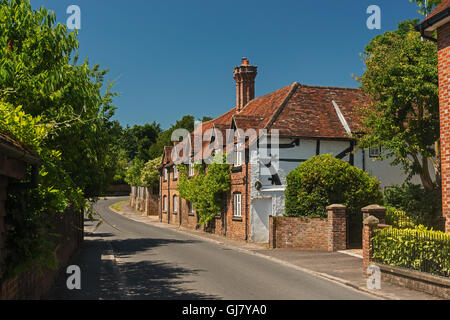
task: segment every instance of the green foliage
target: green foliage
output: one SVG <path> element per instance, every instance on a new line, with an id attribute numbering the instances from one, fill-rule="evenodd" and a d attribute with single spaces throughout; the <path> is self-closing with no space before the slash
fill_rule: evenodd
<path id="1" fill-rule="evenodd" d="M 41 117 L 33 117 L 23 112 L 20 107 L 14 108 L 7 104 L 0 102 L 0 130 L 26 145 L 30 149 L 43 161 L 39 172 L 40 178 L 38 187 L 32 190 L 28 187 L 23 187 L 22 184 L 31 182 L 27 180 L 9 186 L 8 198 L 6 202 L 6 209 L 8 213 L 5 218 L 5 222 L 8 227 L 7 236 L 8 253 L 6 257 L 6 268 L 4 276 L 8 278 L 36 265 L 40 267 L 44 265 L 54 267 L 56 263 L 56 248 L 50 239 L 52 235 L 47 232 L 52 229 L 48 222 L 48 218 L 58 213 L 66 210 L 71 206 L 80 212 L 84 205 L 83 195 L 80 189 L 73 185 L 72 181 L 67 173 L 61 169 L 61 154 L 58 150 L 48 149 L 45 145 L 44 141 L 54 130 L 52 126 L 44 123 Z"/>
<path id="2" fill-rule="evenodd" d="M 403 229 L 410 228 L 414 228 L 417 226 L 416 225 L 413 220 L 409 217 L 407 215 L 405 211 L 402 211 L 392 207 L 387 207 L 386 216 L 386 224 L 391 226 L 394 228 Z"/>
<path id="3" fill-rule="evenodd" d="M 435 7 L 443 1 L 441 0 L 409 0 L 410 2 L 415 3 L 419 6 L 420 10 L 419 8 L 418 12 L 424 15 L 427 15 L 432 12 Z"/>
<path id="4" fill-rule="evenodd" d="M 10 135 L 37 153 L 42 162 L 39 174 L 39 186 L 33 190 L 21 184 L 30 183 L 27 179 L 10 187 L 6 204 L 8 214 L 6 220 L 9 226 L 7 237 L 8 254 L 6 258 L 6 275 L 12 276 L 25 269 L 37 265 L 55 266 L 55 246 L 51 247 L 48 222 L 50 217 L 71 207 L 78 212 L 85 210 L 90 217 L 92 213 L 85 199 L 101 195 L 113 178 L 117 163 L 118 150 L 114 149 L 114 142 L 117 136 L 117 124 L 109 120 L 113 114 L 112 98 L 116 95 L 110 91 L 113 84 L 103 87 L 106 70 L 100 70 L 98 65 L 91 68 L 87 60 L 78 65 L 78 45 L 76 33 L 69 33 L 66 26 L 56 23 L 55 14 L 44 9 L 32 10 L 29 0 L 0 1 L 0 130 Z"/>
<path id="5" fill-rule="evenodd" d="M 141 173 L 141 182 L 142 186 L 147 187 L 152 187 L 154 191 L 155 190 L 158 190 L 159 186 L 160 178 L 160 173 L 157 168 L 161 163 L 162 161 L 162 157 L 160 157 L 153 160 L 148 161 L 144 166 Z"/>
<path id="6" fill-rule="evenodd" d="M 130 186 L 141 187 L 143 186 L 141 176 L 142 178 L 142 172 L 144 168 L 145 164 L 143 160 L 136 158 L 134 161 L 132 166 L 128 169 L 126 173 L 125 180 Z"/>
<path id="7" fill-rule="evenodd" d="M 86 59 L 82 64 L 78 64 L 78 48 L 77 33 L 70 33 L 65 25 L 57 24 L 55 14 L 42 7 L 38 10 L 32 10 L 29 0 L 19 0 L 11 1 L 1 0 L 0 13 L 0 100 L 15 106 L 22 106 L 25 112 L 34 117 L 41 117 L 58 130 L 48 136 L 43 143 L 48 147 L 59 151 L 65 156 L 61 158 L 60 166 L 69 174 L 74 184 L 82 189 L 86 197 L 95 197 L 103 193 L 112 179 L 116 162 L 115 154 L 111 149 L 115 138 L 111 133 L 112 125 L 109 120 L 113 114 L 112 98 L 116 95 L 111 92 L 112 83 L 104 89 L 103 83 L 107 70 L 100 70 L 98 65 L 91 68 Z"/>
<path id="8" fill-rule="evenodd" d="M 425 190 L 422 186 L 409 183 L 401 185 L 390 187 L 384 192 L 384 205 L 388 207 L 392 207 L 405 212 L 408 217 L 417 225 L 421 224 L 430 227 L 437 228 L 442 216 L 442 205 L 441 190 Z"/>
<path id="9" fill-rule="evenodd" d="M 419 226 L 413 229 L 395 229 L 389 228 L 376 230 L 372 243 L 372 255 L 374 260 L 381 263 L 426 272 L 445 277 L 450 277 L 450 235 L 442 232 L 429 230 L 422 226 Z"/>
<path id="10" fill-rule="evenodd" d="M 360 81 L 362 90 L 372 98 L 373 104 L 360 110 L 363 116 L 363 130 L 365 134 L 359 138 L 360 147 L 367 148 L 373 146 L 383 146 L 384 153 L 382 159 L 392 158 L 392 165 L 400 165 L 410 178 L 415 174 L 419 174 L 425 188 L 431 190 L 439 187 L 440 166 L 439 147 L 440 128 L 439 117 L 439 95 L 437 61 L 437 48 L 434 43 L 421 40 L 421 35 L 413 29 L 418 20 L 401 22 L 397 31 L 387 32 L 374 38 L 366 48 L 363 56 L 366 67 L 366 71 L 361 78 L 356 78 Z M 434 181 L 429 171 L 429 162 L 433 164 L 438 180 Z"/>
<path id="11" fill-rule="evenodd" d="M 297 168 L 289 173 L 287 177 L 287 187 L 285 193 L 286 212 L 285 215 L 289 217 L 318 217 L 323 218 L 327 217 L 327 212 L 326 207 L 332 204 L 341 204 L 346 205 L 350 213 L 355 214 L 359 213 L 362 207 L 372 204 L 381 203 L 382 197 L 378 180 L 369 176 L 368 174 L 344 161 L 335 158 L 331 155 L 321 155 L 312 158 L 302 164 Z"/>
<path id="12" fill-rule="evenodd" d="M 135 125 L 132 128 L 128 127 L 123 130 L 122 137 L 120 142 L 123 148 L 125 149 L 127 158 L 130 159 L 138 158 L 146 162 L 151 159 L 150 154 L 150 150 L 151 146 L 155 143 L 162 131 L 159 124 L 155 122 L 151 124 L 146 124 L 141 126 Z"/>
<path id="13" fill-rule="evenodd" d="M 231 167 L 226 163 L 226 159 L 225 155 L 216 155 L 214 161 L 205 169 L 202 164 L 197 164 L 195 167 L 197 174 L 193 177 L 188 177 L 187 173 L 188 169 L 186 165 L 182 165 L 178 166 L 179 172 L 179 183 L 177 188 L 181 198 L 193 203 L 199 217 L 199 224 L 202 225 L 206 224 L 222 211 L 224 206 L 224 197 L 231 187 Z M 218 161 L 222 158 L 223 161 Z"/>
<path id="14" fill-rule="evenodd" d="M 195 118 L 190 115 L 185 115 L 182 119 L 177 121 L 175 125 L 174 125 L 169 129 L 161 133 L 158 137 L 155 144 L 150 147 L 149 153 L 150 159 L 154 159 L 161 156 L 163 153 L 165 146 L 169 146 L 173 144 L 172 139 L 172 133 L 177 129 L 185 129 L 189 132 L 193 132 L 195 123 Z"/>

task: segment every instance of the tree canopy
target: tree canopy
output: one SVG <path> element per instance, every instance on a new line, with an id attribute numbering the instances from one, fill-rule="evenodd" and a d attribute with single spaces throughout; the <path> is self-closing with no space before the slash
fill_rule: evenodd
<path id="1" fill-rule="evenodd" d="M 367 108 L 362 108 L 364 135 L 360 137 L 361 147 L 383 146 L 384 153 L 381 158 L 392 158 L 392 165 L 401 165 L 410 178 L 418 173 L 424 187 L 429 190 L 439 188 L 440 167 L 439 144 L 440 134 L 439 111 L 439 93 L 437 63 L 437 49 L 434 43 L 422 41 L 420 34 L 413 29 L 418 20 L 401 22 L 397 30 L 385 33 L 374 38 L 366 48 L 363 56 L 366 67 L 366 71 L 362 77 L 356 79 L 360 80 L 362 90 L 372 98 L 373 104 Z M 430 174 L 429 163 L 433 165 L 436 179 Z"/>

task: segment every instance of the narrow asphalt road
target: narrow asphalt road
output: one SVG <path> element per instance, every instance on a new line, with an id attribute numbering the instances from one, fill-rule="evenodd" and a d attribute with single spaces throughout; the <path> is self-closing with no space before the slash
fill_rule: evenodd
<path id="1" fill-rule="evenodd" d="M 119 201 L 128 199 L 125 197 L 99 201 L 95 207 L 105 222 L 97 230 L 93 231 L 96 224 L 86 220 L 86 238 L 82 250 L 72 262 L 81 268 L 81 290 L 68 290 L 66 286 L 66 277 L 62 277 L 49 297 L 51 299 L 214 299 L 241 300 L 274 300 L 283 299 L 288 300 L 331 299 L 335 300 L 358 299 L 372 299 L 368 295 L 338 284 L 263 258 L 232 249 L 170 230 L 130 220 L 109 210 L 109 206 Z"/>

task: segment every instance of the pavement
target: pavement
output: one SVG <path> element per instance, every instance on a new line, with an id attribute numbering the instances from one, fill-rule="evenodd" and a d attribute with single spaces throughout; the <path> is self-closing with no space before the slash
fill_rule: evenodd
<path id="1" fill-rule="evenodd" d="M 66 286 L 66 275 L 62 275 L 55 288 L 47 297 L 52 300 L 112 300 L 129 299 L 204 300 L 214 299 L 237 300 L 363 300 L 386 299 L 434 299 L 434 297 L 414 291 L 382 283 L 382 290 L 372 291 L 365 288 L 365 281 L 362 275 L 362 260 L 356 257 L 341 253 L 323 253 L 292 250 L 270 250 L 267 246 L 228 239 L 199 231 L 185 229 L 159 222 L 158 217 L 146 217 L 135 211 L 127 205 L 123 205 L 120 214 L 111 210 L 110 206 L 128 197 L 117 197 L 99 201 L 94 207 L 103 219 L 103 224 L 96 229 L 97 221 L 85 221 L 85 243 L 79 254 L 73 258 L 72 264 L 80 266 L 82 275 L 82 289 L 69 291 Z"/>

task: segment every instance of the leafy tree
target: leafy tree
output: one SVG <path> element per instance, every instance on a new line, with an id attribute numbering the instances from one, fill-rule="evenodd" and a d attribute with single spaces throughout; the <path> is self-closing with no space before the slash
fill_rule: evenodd
<path id="1" fill-rule="evenodd" d="M 95 197 L 103 192 L 112 178 L 115 162 L 111 148 L 115 139 L 110 133 L 112 126 L 109 120 L 113 114 L 114 108 L 111 104 L 115 93 L 111 92 L 112 84 L 104 88 L 104 80 L 107 70 L 100 70 L 98 65 L 90 68 L 87 58 L 82 64 L 78 64 L 78 48 L 77 33 L 69 33 L 66 26 L 56 23 L 55 14 L 45 9 L 33 10 L 28 0 L 0 0 L 0 99 L 15 106 L 22 106 L 24 111 L 34 117 L 40 116 L 57 130 L 48 136 L 44 144 L 62 152 L 61 167 L 68 173 L 74 184 L 82 189 L 86 197 Z"/>
<path id="2" fill-rule="evenodd" d="M 417 20 L 400 23 L 398 30 L 387 32 L 374 38 L 366 48 L 364 54 L 364 62 L 366 66 L 366 71 L 362 77 L 356 79 L 360 81 L 362 90 L 370 96 L 373 102 L 371 106 L 360 110 L 363 116 L 363 129 L 364 133 L 360 138 L 361 147 L 383 146 L 384 153 L 381 158 L 393 158 L 392 164 L 401 166 L 410 178 L 416 174 L 420 175 L 423 186 L 429 191 L 440 187 L 440 167 L 439 144 L 440 134 L 439 111 L 439 94 L 437 64 L 437 50 L 436 45 L 430 42 L 423 42 L 419 33 L 414 30 Z M 433 165 L 437 180 L 433 180 L 429 168 L 430 161 Z"/>
<path id="3" fill-rule="evenodd" d="M 155 144 L 151 146 L 149 151 L 150 159 L 154 159 L 159 157 L 162 155 L 165 146 L 170 146 L 173 144 L 172 139 L 172 133 L 177 129 L 185 129 L 190 132 L 194 131 L 195 120 L 194 116 L 189 115 L 185 115 L 182 119 L 177 121 L 175 125 L 174 125 L 169 129 L 161 133 L 157 139 Z"/>
<path id="4" fill-rule="evenodd" d="M 419 8 L 418 12 L 424 15 L 427 15 L 432 12 L 435 7 L 443 1 L 441 0 L 409 0 L 410 2 L 415 3 L 419 6 L 420 10 Z"/>
<path id="5" fill-rule="evenodd" d="M 146 163 L 143 160 L 136 158 L 133 162 L 132 166 L 128 169 L 126 173 L 125 180 L 130 186 L 142 187 L 143 186 L 141 176 L 142 178 L 142 172 Z"/>
<path id="6" fill-rule="evenodd" d="M 161 163 L 162 161 L 162 157 L 161 157 L 154 159 L 147 162 L 143 168 L 141 174 L 141 180 L 142 186 L 146 187 L 150 187 L 155 191 L 159 189 L 160 175 L 160 173 L 157 168 Z"/>

